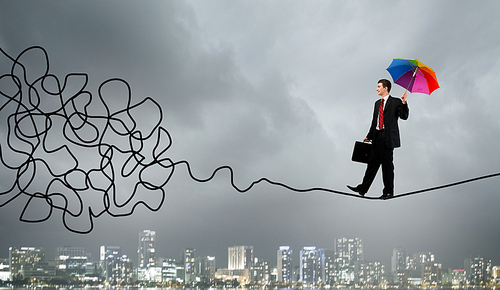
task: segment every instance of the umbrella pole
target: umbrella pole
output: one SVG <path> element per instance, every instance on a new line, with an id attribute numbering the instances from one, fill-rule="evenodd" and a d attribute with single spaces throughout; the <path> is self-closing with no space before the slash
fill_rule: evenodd
<path id="1" fill-rule="evenodd" d="M 410 86 L 411 86 L 412 82 L 414 79 L 416 75 L 418 68 L 419 67 L 416 67 L 414 72 L 412 78 L 409 83 L 406 89 L 406 91 L 408 91 Z"/>

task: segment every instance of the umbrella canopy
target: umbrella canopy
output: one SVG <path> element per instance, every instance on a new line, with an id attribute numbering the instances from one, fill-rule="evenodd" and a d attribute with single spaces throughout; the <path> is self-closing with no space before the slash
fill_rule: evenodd
<path id="1" fill-rule="evenodd" d="M 416 59 L 407 59 L 395 58 L 387 69 L 387 70 L 391 75 L 395 83 L 405 88 L 412 93 L 422 93 L 430 95 L 435 90 L 440 87 L 439 86 L 436 75 L 433 69 L 432 69 Z"/>

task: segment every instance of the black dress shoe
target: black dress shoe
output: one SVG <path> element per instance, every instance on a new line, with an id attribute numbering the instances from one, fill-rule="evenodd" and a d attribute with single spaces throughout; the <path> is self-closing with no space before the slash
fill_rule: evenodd
<path id="1" fill-rule="evenodd" d="M 347 185 L 348 188 L 353 191 L 358 193 L 362 196 L 364 196 L 366 192 L 361 191 L 358 187 L 355 187 Z"/>
<path id="2" fill-rule="evenodd" d="M 384 194 L 379 198 L 384 199 L 389 199 L 394 197 L 393 194 Z"/>

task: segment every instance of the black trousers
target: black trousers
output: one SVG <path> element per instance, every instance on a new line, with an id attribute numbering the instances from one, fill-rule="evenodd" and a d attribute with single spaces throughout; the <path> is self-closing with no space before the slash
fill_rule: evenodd
<path id="1" fill-rule="evenodd" d="M 364 192 L 368 192 L 381 165 L 382 167 L 382 177 L 384 185 L 383 194 L 386 195 L 393 195 L 394 191 L 394 179 L 393 148 L 387 148 L 384 134 L 386 134 L 385 130 L 381 130 L 375 132 L 371 154 L 370 156 L 362 183 L 357 187 Z"/>

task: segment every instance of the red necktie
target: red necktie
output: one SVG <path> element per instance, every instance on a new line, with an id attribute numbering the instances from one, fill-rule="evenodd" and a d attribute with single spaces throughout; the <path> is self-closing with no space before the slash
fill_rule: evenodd
<path id="1" fill-rule="evenodd" d="M 380 105 L 378 120 L 379 121 L 378 125 L 379 123 L 379 130 L 382 130 L 383 128 L 383 116 L 384 104 L 384 100 L 382 97 Z"/>

